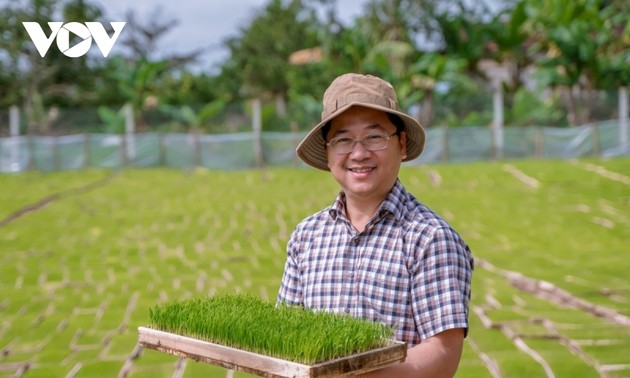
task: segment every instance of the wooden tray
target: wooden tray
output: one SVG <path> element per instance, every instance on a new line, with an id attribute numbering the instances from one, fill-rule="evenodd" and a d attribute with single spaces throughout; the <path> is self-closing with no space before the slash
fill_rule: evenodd
<path id="1" fill-rule="evenodd" d="M 289 377 L 293 378 L 350 376 L 382 368 L 392 364 L 404 361 L 406 357 L 407 347 L 405 343 L 392 341 L 391 345 L 357 354 L 312 365 L 306 365 L 220 345 L 188 337 L 144 327 L 138 327 L 139 342 L 142 346 L 170 354 L 223 367 L 229 369 L 243 371 L 260 376 L 272 378 Z"/>

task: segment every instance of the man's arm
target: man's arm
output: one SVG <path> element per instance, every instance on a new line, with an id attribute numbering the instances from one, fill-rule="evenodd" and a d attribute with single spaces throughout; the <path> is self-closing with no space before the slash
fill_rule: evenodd
<path id="1" fill-rule="evenodd" d="M 402 363 L 393 365 L 386 368 L 361 375 L 361 377 L 366 378 L 394 377 L 399 378 L 414 377 L 412 378 L 430 377 L 434 378 L 447 377 L 453 377 L 457 369 L 462 353 L 464 338 L 464 330 L 460 328 L 445 331 L 438 334 L 425 340 L 421 343 L 407 350 L 407 359 Z"/>

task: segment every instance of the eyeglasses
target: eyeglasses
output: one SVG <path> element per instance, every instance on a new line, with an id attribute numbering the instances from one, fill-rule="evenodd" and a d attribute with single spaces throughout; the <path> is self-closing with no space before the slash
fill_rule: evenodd
<path id="1" fill-rule="evenodd" d="M 332 152 L 339 155 L 351 153 L 354 149 L 357 143 L 361 143 L 366 150 L 373 151 L 378 151 L 386 149 L 389 141 L 398 132 L 395 132 L 391 135 L 379 134 L 369 134 L 357 139 L 349 137 L 340 137 L 331 139 L 326 145 Z"/>

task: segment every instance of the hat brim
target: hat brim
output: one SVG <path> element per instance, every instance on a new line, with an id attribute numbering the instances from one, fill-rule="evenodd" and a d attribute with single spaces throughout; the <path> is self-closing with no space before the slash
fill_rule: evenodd
<path id="1" fill-rule="evenodd" d="M 327 123 L 353 106 L 359 106 L 373 109 L 396 115 L 401 118 L 404 124 L 404 130 L 406 134 L 406 143 L 407 155 L 402 161 L 409 161 L 416 158 L 422 153 L 425 142 L 425 133 L 423 128 L 419 122 L 414 118 L 402 112 L 385 107 L 377 105 L 359 102 L 351 102 L 341 107 L 320 122 L 305 136 L 296 149 L 297 154 L 304 162 L 313 167 L 325 171 L 329 171 L 325 141 L 322 133 L 322 129 Z"/>

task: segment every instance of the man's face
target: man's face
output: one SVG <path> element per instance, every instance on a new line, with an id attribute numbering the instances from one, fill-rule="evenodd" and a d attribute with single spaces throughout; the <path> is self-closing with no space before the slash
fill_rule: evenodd
<path id="1" fill-rule="evenodd" d="M 328 166 L 337 182 L 341 185 L 347 196 L 354 196 L 358 199 L 371 199 L 379 202 L 383 200 L 396 181 L 402 160 L 406 157 L 406 134 L 402 132 L 398 135 L 394 135 L 387 143 L 386 148 L 378 151 L 371 151 L 367 149 L 360 143 L 356 143 L 351 153 L 337 154 L 329 146 L 327 150 Z M 351 138 L 358 139 L 370 134 L 389 136 L 396 132 L 396 127 L 390 120 L 385 112 L 358 106 L 353 106 L 332 120 L 331 127 L 326 139 L 330 141 L 334 138 Z"/>

